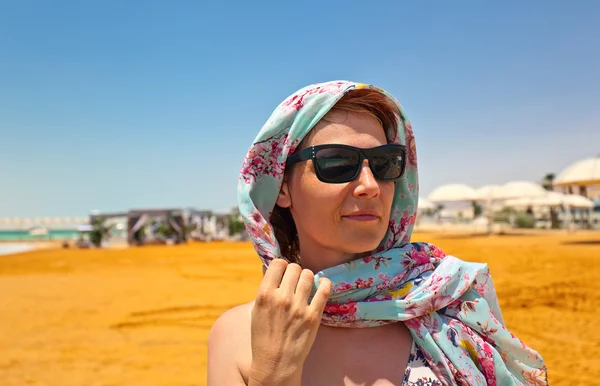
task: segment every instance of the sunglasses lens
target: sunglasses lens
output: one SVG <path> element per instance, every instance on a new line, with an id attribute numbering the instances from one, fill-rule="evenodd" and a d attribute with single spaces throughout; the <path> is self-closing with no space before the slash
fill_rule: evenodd
<path id="1" fill-rule="evenodd" d="M 316 167 L 321 178 L 328 182 L 345 182 L 351 180 L 355 175 L 359 167 L 359 154 L 355 150 L 340 148 L 328 148 L 318 150 L 315 156 Z"/>
<path id="2" fill-rule="evenodd" d="M 393 180 L 398 178 L 402 175 L 405 163 L 405 155 L 403 150 L 398 147 L 385 147 L 374 150 L 371 154 L 370 165 L 375 177 L 381 180 Z"/>

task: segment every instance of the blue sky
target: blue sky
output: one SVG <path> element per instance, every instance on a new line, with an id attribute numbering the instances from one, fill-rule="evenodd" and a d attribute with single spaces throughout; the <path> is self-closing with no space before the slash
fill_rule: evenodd
<path id="1" fill-rule="evenodd" d="M 379 1 L 372 3 L 340 1 L 288 2 L 222 2 L 40 1 L 0 1 L 0 216 L 62 216 L 87 215 L 91 209 L 110 211 L 136 207 L 185 206 L 225 211 L 236 205 L 237 176 L 243 158 L 257 132 L 279 102 L 300 87 L 319 81 L 345 79 L 376 84 L 393 93 L 403 104 L 416 132 L 422 196 L 443 183 L 462 182 L 477 186 L 517 179 L 538 180 L 547 172 L 559 172 L 575 160 L 600 154 L 600 1 L 419 2 Z"/>

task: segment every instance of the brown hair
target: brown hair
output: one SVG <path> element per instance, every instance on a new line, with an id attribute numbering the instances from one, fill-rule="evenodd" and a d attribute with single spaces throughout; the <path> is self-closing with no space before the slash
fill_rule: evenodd
<path id="1" fill-rule="evenodd" d="M 368 114 L 374 116 L 381 124 L 385 131 L 389 142 L 396 138 L 396 134 L 398 129 L 398 120 L 400 113 L 394 102 L 381 93 L 370 89 L 359 89 L 348 92 L 331 108 L 350 112 Z M 279 243 L 282 256 L 290 262 L 300 263 L 299 246 L 298 236 L 296 226 L 290 211 L 288 208 L 283 208 L 276 205 L 271 215 L 270 222 L 273 227 L 275 237 Z M 303 148 L 302 143 L 298 146 L 298 150 Z"/>

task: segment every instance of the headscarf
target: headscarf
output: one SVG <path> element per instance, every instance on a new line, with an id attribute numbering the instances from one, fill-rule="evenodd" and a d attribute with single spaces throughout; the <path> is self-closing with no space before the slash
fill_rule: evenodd
<path id="1" fill-rule="evenodd" d="M 447 384 L 472 385 L 547 385 L 547 371 L 542 357 L 507 330 L 500 310 L 491 276 L 486 264 L 467 262 L 446 254 L 433 244 L 410 242 L 415 221 L 418 195 L 417 155 L 413 132 L 403 108 L 393 96 L 376 86 L 344 81 L 334 81 L 307 86 L 291 95 L 276 108 L 255 139 L 243 163 L 239 178 L 238 193 L 239 210 L 255 249 L 266 267 L 273 258 L 283 258 L 269 220 L 282 184 L 287 158 L 322 117 L 349 91 L 361 89 L 372 89 L 389 98 L 398 108 L 398 129 L 387 142 L 403 144 L 407 147 L 407 168 L 402 178 L 396 184 L 388 230 L 378 249 L 370 255 L 315 273 L 314 293 L 322 276 L 332 280 L 332 290 L 321 323 L 328 326 L 349 327 L 368 327 L 401 321 L 407 326 L 415 342 L 421 349 L 428 364 L 441 381 Z"/>

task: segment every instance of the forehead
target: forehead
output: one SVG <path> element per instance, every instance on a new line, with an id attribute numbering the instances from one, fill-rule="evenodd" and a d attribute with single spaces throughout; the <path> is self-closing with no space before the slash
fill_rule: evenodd
<path id="1" fill-rule="evenodd" d="M 383 127 L 377 118 L 371 114 L 351 112 L 337 109 L 333 109 L 324 116 L 311 131 L 304 142 L 306 146 L 312 146 L 324 144 L 343 144 L 361 147 L 365 147 L 376 146 L 387 143 L 387 139 Z"/>

